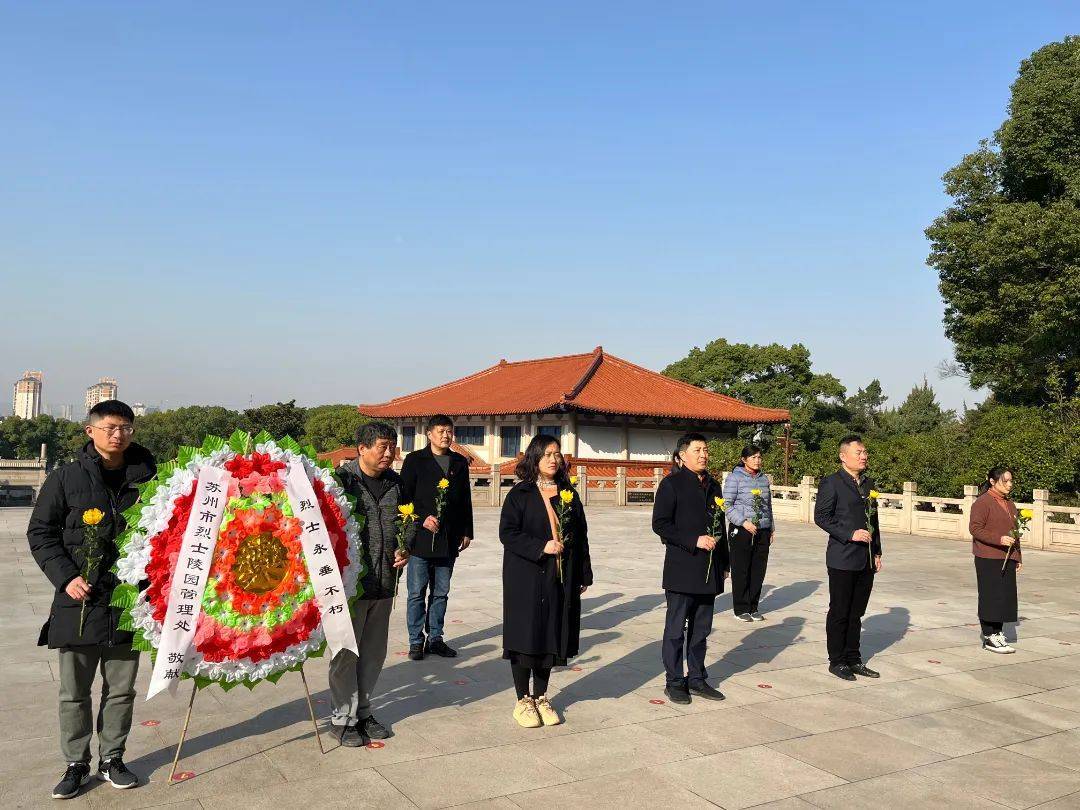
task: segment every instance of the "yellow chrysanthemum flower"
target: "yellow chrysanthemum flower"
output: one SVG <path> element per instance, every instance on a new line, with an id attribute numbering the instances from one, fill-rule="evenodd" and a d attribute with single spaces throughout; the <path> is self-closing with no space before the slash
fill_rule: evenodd
<path id="1" fill-rule="evenodd" d="M 1019 513 L 1022 518 L 1029 520 L 1033 518 L 1033 511 L 1030 509 L 1021 509 Z"/>
<path id="2" fill-rule="evenodd" d="M 571 484 L 575 486 L 577 485 L 578 481 L 579 480 L 577 475 L 571 475 L 569 478 Z"/>
<path id="3" fill-rule="evenodd" d="M 720 510 L 724 510 L 726 506 L 724 498 L 720 497 L 714 497 L 714 503 Z"/>
<path id="4" fill-rule="evenodd" d="M 410 503 L 398 505 L 398 511 L 402 518 L 409 519 L 415 519 L 414 510 L 414 505 Z"/>
<path id="5" fill-rule="evenodd" d="M 82 518 L 84 524 L 90 526 L 95 526 L 100 523 L 104 516 L 103 511 L 94 508 L 84 511 Z"/>
<path id="6" fill-rule="evenodd" d="M 560 491 L 559 495 L 561 500 L 565 504 L 569 504 L 573 501 L 574 493 L 570 490 L 565 489 Z"/>
<path id="7" fill-rule="evenodd" d="M 445 478 L 441 478 L 437 485 L 438 489 L 447 489 L 450 484 L 449 480 Z"/>
<path id="8" fill-rule="evenodd" d="M 875 500 L 879 498 L 879 492 L 876 490 L 871 490 L 869 493 L 869 498 Z"/>
<path id="9" fill-rule="evenodd" d="M 760 496 L 762 492 L 762 490 L 758 488 L 755 488 L 750 490 L 751 495 L 756 496 Z"/>

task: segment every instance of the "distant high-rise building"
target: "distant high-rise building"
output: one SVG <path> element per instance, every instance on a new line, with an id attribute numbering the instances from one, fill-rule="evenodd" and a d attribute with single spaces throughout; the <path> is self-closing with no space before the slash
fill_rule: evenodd
<path id="1" fill-rule="evenodd" d="M 132 404 L 132 411 L 136 417 L 140 417 L 145 416 L 148 411 L 147 406 L 141 402 L 137 402 Z"/>
<path id="2" fill-rule="evenodd" d="M 101 402 L 117 398 L 118 394 L 118 388 L 116 379 L 105 377 L 101 377 L 98 382 L 87 388 L 85 404 L 86 415 L 96 405 Z"/>
<path id="3" fill-rule="evenodd" d="M 25 419 L 33 419 L 42 413 L 43 372 L 37 371 L 26 371 L 21 379 L 14 384 L 13 415 Z"/>
<path id="4" fill-rule="evenodd" d="M 49 408 L 51 415 L 55 418 L 71 421 L 73 414 L 73 406 L 69 404 L 62 404 L 60 405 L 53 405 Z"/>

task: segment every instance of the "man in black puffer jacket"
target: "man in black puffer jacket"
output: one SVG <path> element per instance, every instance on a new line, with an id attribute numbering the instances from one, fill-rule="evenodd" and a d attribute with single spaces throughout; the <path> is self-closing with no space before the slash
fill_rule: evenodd
<path id="1" fill-rule="evenodd" d="M 123 756 L 132 718 L 139 653 L 131 648 L 132 634 L 117 628 L 122 611 L 109 605 L 118 580 L 110 570 L 119 556 L 116 540 L 127 528 L 122 513 L 138 500 L 137 486 L 156 475 L 156 463 L 148 450 L 132 442 L 134 414 L 126 404 L 111 399 L 93 407 L 85 430 L 90 439 L 74 461 L 55 469 L 44 482 L 26 533 L 34 559 L 56 589 L 48 621 L 43 626 L 38 643 L 59 650 L 61 751 L 69 766 L 53 793 L 53 798 L 72 798 L 89 778 L 93 724 L 91 691 L 98 668 L 103 673 L 102 694 L 98 716 L 99 777 L 122 789 L 138 786 L 138 779 L 124 765 Z M 97 529 L 102 555 L 96 567 L 85 576 L 83 513 L 94 508 L 103 514 Z M 80 616 L 85 601 L 86 606 L 80 633 Z"/>
<path id="2" fill-rule="evenodd" d="M 404 550 L 398 549 L 399 507 L 405 503 L 401 478 L 390 468 L 397 452 L 396 430 L 386 423 L 372 422 L 359 427 L 356 438 L 358 458 L 339 467 L 337 475 L 343 489 L 356 500 L 355 511 L 366 519 L 359 540 L 367 570 L 359 585 L 362 592 L 351 608 L 352 620 L 359 656 L 348 650 L 340 650 L 330 663 L 329 680 L 332 708 L 330 725 L 344 747 L 360 747 L 370 741 L 389 738 L 391 732 L 375 719 L 371 710 L 372 696 L 385 660 L 392 607 L 401 570 L 406 566 L 416 533 L 415 521 L 404 521 Z"/>

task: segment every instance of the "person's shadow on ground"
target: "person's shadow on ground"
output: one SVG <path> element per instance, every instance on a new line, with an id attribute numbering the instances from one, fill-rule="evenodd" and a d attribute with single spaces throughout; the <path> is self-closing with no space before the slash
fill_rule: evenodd
<path id="1" fill-rule="evenodd" d="M 894 606 L 889 608 L 886 614 L 876 614 L 864 618 L 862 625 L 861 645 L 864 661 L 869 660 L 872 656 L 882 653 L 905 636 L 911 625 L 910 612 L 907 608 Z"/>

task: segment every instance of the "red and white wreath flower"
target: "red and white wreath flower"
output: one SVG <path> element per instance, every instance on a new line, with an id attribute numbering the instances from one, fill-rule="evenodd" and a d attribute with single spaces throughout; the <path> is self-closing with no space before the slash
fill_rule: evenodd
<path id="1" fill-rule="evenodd" d="M 227 469 L 232 476 L 228 504 L 220 529 L 191 650 L 185 659 L 184 672 L 202 686 L 214 681 L 226 688 L 242 684 L 250 687 L 264 679 L 275 681 L 286 671 L 297 669 L 308 657 L 321 655 L 326 642 L 300 542 L 300 521 L 293 516 L 283 485 L 289 464 L 301 464 L 310 478 L 341 575 L 347 598 L 354 599 L 364 570 L 358 543 L 360 526 L 353 515 L 352 503 L 335 480 L 330 466 L 314 460 L 314 451 L 287 438 L 277 442 L 264 433 L 254 438 L 238 431 L 228 441 L 210 436 L 200 448 L 182 448 L 177 460 L 161 467 L 157 478 L 144 486 L 139 503 L 125 514 L 130 528 L 121 539 L 121 555 L 115 570 L 121 582 L 114 594 L 113 604 L 124 609 L 121 627 L 135 632 L 135 648 L 155 651 L 159 645 L 174 569 L 191 509 L 199 472 L 205 465 Z"/>

